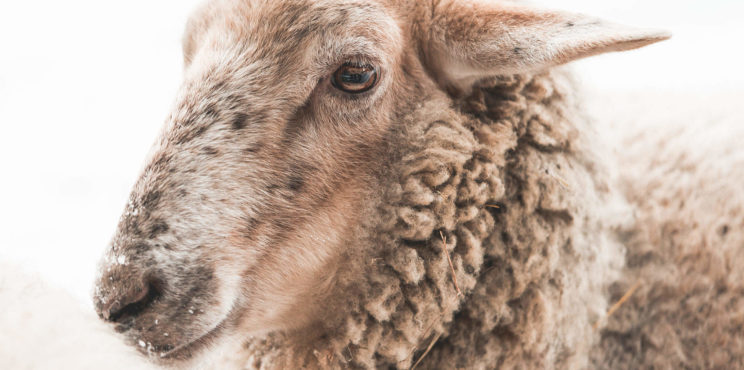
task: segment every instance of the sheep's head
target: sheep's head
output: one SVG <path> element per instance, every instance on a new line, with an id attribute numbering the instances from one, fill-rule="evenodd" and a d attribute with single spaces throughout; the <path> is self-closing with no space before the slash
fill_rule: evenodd
<path id="1" fill-rule="evenodd" d="M 624 28 L 576 15 L 544 11 L 490 1 L 344 0 L 298 1 L 216 0 L 203 7 L 190 21 L 184 40 L 185 80 L 174 109 L 135 188 L 101 268 L 95 296 L 96 310 L 145 351 L 171 359 L 187 358 L 217 337 L 301 328 L 313 324 L 325 309 L 324 304 L 342 279 L 350 279 L 365 262 L 349 260 L 374 221 L 369 218 L 390 182 L 406 142 L 418 140 L 405 128 L 407 122 L 450 114 L 452 100 L 468 93 L 473 83 L 484 77 L 535 71 L 598 53 L 636 48 L 666 38 L 664 34 Z"/>

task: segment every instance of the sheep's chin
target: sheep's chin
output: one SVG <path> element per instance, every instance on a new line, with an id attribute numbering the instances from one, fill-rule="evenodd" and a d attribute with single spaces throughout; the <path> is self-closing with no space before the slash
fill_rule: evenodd
<path id="1" fill-rule="evenodd" d="M 163 352 L 159 356 L 162 361 L 174 361 L 191 359 L 194 355 L 212 342 L 215 338 L 219 336 L 224 327 L 225 322 L 227 321 L 230 315 L 226 314 L 223 318 L 213 325 L 202 334 L 193 338 L 193 339 L 177 346 L 173 349 L 167 352 Z"/>

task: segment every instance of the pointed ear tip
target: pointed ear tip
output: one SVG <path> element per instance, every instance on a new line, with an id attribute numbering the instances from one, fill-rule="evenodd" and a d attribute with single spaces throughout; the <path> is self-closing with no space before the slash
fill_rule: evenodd
<path id="1" fill-rule="evenodd" d="M 666 30 L 658 29 L 638 29 L 627 41 L 626 48 L 631 49 L 650 45 L 652 44 L 670 39 L 672 37 L 672 33 Z"/>
<path id="2" fill-rule="evenodd" d="M 670 39 L 673 35 L 667 30 L 634 28 L 635 29 L 626 29 L 624 35 L 608 42 L 608 48 L 602 52 L 611 51 L 627 51 L 640 48 Z"/>
<path id="3" fill-rule="evenodd" d="M 658 42 L 667 40 L 671 39 L 673 35 L 670 31 L 662 29 L 650 29 L 647 31 L 648 39 L 653 41 L 654 42 Z"/>

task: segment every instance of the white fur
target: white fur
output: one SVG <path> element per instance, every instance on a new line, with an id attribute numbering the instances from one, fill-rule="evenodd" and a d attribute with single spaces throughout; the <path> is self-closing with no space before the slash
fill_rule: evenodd
<path id="1" fill-rule="evenodd" d="M 87 309 L 70 295 L 49 285 L 36 276 L 30 275 L 19 268 L 6 262 L 0 262 L 0 369 L 73 369 L 78 370 L 93 369 L 150 369 L 154 368 L 132 348 L 128 346 L 107 326 L 96 317 L 91 308 Z"/>

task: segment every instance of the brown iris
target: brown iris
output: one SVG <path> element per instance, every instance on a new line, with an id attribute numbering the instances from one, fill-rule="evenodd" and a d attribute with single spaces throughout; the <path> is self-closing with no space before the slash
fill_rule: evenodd
<path id="1" fill-rule="evenodd" d="M 334 87 L 348 93 L 361 93 L 369 90 L 376 85 L 378 77 L 378 69 L 370 65 L 360 65 L 351 63 L 347 63 L 343 65 L 333 73 L 331 81 Z"/>

